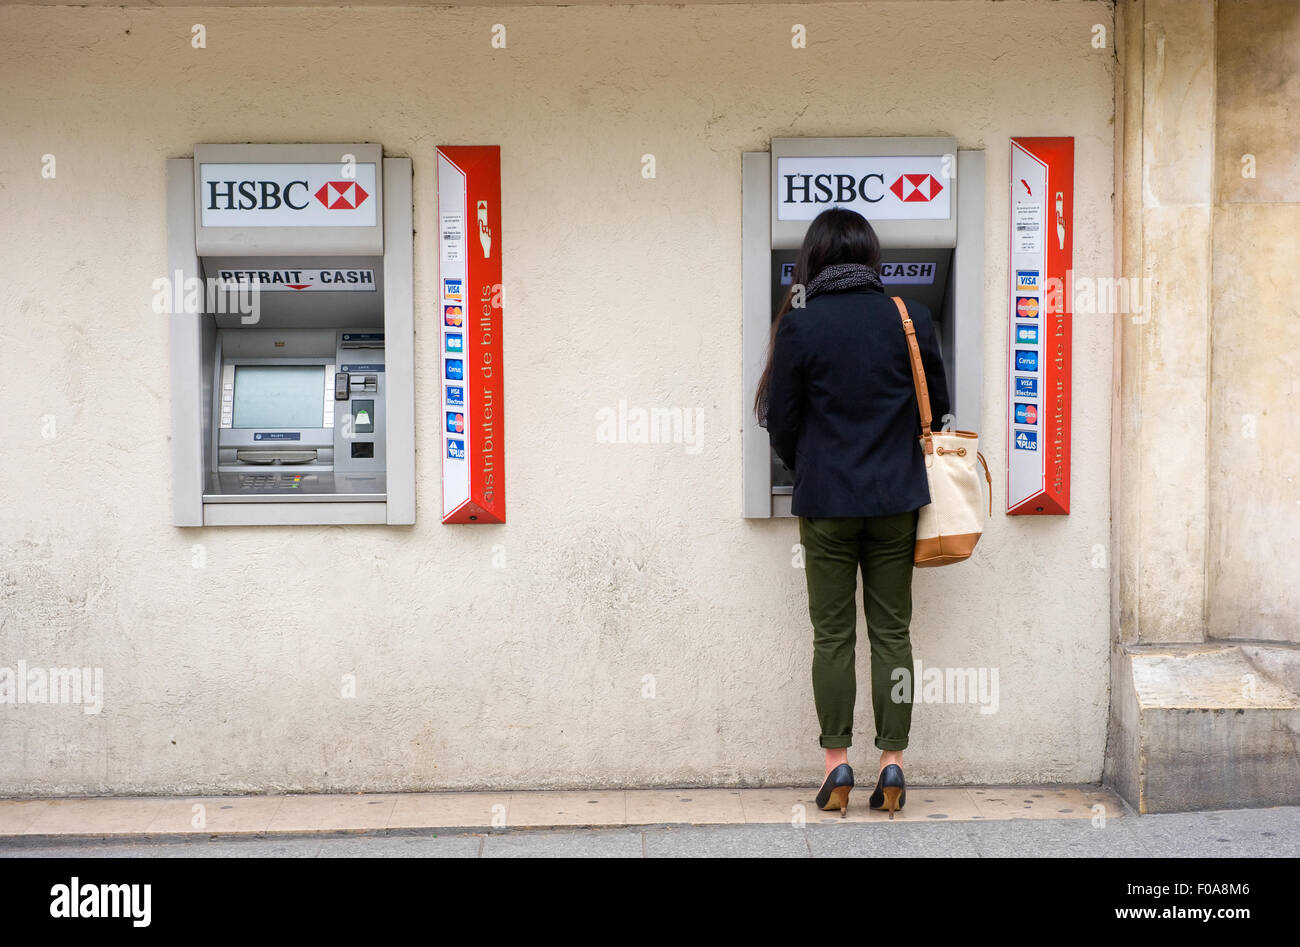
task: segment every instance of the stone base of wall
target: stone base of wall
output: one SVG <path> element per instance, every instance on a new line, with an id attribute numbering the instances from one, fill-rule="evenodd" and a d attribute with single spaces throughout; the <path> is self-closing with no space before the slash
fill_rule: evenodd
<path id="1" fill-rule="evenodd" d="M 1300 647 L 1260 643 L 1209 643 L 1192 645 L 1118 645 L 1112 652 L 1112 689 L 1105 780 L 1140 813 L 1152 813 L 1300 804 Z"/>

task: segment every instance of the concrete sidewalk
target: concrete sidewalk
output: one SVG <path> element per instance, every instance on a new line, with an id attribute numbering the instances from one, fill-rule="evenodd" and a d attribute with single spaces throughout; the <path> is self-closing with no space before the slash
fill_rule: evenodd
<path id="1" fill-rule="evenodd" d="M 1222 857 L 1300 856 L 1300 806 L 1139 816 L 1105 786 L 1051 786 L 909 788 L 906 807 L 894 819 L 866 808 L 871 786 L 856 788 L 846 819 L 814 808 L 815 788 L 707 789 L 485 793 L 428 793 L 186 797 L 115 797 L 0 800 L 0 857 L 722 857 L 947 856 Z"/>
<path id="2" fill-rule="evenodd" d="M 462 830 L 383 830 L 365 833 L 317 833 L 261 837 L 192 835 L 97 839 L 41 836 L 0 838 L 0 858 L 58 858 L 463 857 L 1015 857 L 1156 858 L 1197 857 L 1251 858 L 1300 856 L 1300 807 L 1122 817 L 1095 824 L 1091 819 L 927 820 L 812 822 L 802 827 L 785 824 L 736 824 L 628 826 L 592 828 Z"/>
<path id="3" fill-rule="evenodd" d="M 846 818 L 815 808 L 815 788 L 709 789 L 478 793 L 437 792 L 429 793 L 176 797 L 110 797 L 0 800 L 0 838 L 140 838 L 186 836 L 252 837 L 329 833 L 377 833 L 418 830 L 527 829 L 566 827 L 600 828 L 657 825 L 831 825 L 888 822 L 888 815 L 867 807 L 872 785 L 855 788 Z M 1021 820 L 1079 820 L 1086 824 L 1136 816 L 1118 796 L 1103 786 L 909 787 L 905 806 L 894 821 L 921 824 Z"/>

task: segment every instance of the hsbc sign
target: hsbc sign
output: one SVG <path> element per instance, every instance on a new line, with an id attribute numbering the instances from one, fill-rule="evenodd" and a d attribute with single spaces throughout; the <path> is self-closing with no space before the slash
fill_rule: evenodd
<path id="1" fill-rule="evenodd" d="M 810 220 L 830 206 L 844 207 L 857 211 L 870 220 L 945 220 L 952 216 L 950 177 L 953 157 L 940 155 L 901 156 L 781 156 L 776 159 L 777 220 Z"/>
<path id="2" fill-rule="evenodd" d="M 199 196 L 203 227 L 376 227 L 376 166 L 372 163 L 360 163 L 350 166 L 332 163 L 288 164 L 228 164 L 204 163 L 200 165 Z M 356 170 L 351 178 L 344 171 Z"/>

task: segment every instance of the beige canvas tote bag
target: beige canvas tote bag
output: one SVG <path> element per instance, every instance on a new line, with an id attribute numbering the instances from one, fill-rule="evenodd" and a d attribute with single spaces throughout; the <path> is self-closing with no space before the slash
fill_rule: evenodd
<path id="1" fill-rule="evenodd" d="M 914 566 L 942 566 L 962 561 L 970 557 L 982 533 L 984 505 L 976 460 L 981 465 L 989 489 L 988 514 L 991 518 L 991 479 L 986 462 L 978 448 L 978 433 L 966 431 L 931 431 L 932 418 L 926 378 L 913 323 L 901 298 L 892 297 L 899 311 L 908 344 L 913 378 L 922 424 L 921 439 L 931 502 L 919 510 L 914 556 Z"/>

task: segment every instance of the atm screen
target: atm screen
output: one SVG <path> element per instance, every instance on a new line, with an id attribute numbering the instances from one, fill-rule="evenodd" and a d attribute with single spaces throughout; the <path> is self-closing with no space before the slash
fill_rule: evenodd
<path id="1" fill-rule="evenodd" d="M 326 369 L 321 365 L 236 365 L 234 378 L 232 427 L 240 428 L 320 428 L 322 424 L 322 408 Z"/>

